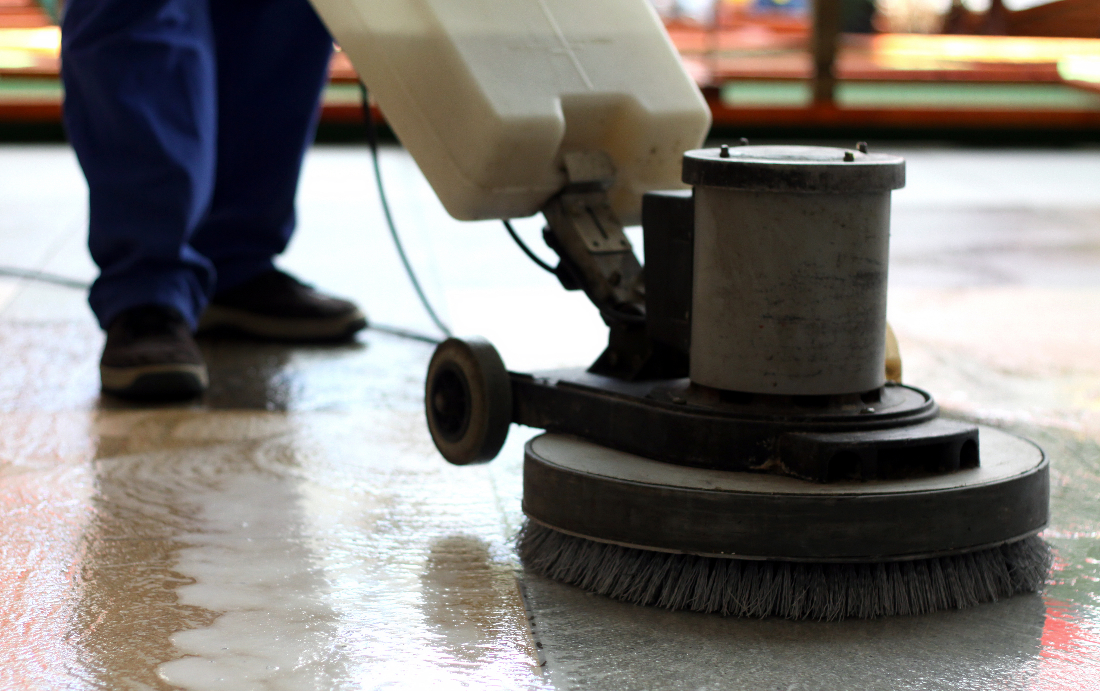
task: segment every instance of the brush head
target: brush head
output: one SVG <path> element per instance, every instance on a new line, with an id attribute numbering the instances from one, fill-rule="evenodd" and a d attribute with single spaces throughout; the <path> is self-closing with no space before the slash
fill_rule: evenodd
<path id="1" fill-rule="evenodd" d="M 525 566 L 545 576 L 601 595 L 636 604 L 733 616 L 829 620 L 923 614 L 944 609 L 959 609 L 1039 590 L 1045 582 L 1053 559 L 1048 544 L 1036 535 L 1007 544 L 955 555 L 902 561 L 821 563 L 706 557 L 625 547 L 569 535 L 528 520 L 517 537 L 518 552 Z"/>

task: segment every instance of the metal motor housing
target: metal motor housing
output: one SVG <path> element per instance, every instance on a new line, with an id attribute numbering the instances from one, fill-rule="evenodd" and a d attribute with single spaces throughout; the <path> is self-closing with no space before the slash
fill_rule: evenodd
<path id="1" fill-rule="evenodd" d="M 886 319 L 886 298 L 891 190 L 904 186 L 904 160 L 899 157 L 826 147 L 790 146 L 744 146 L 691 151 L 684 156 L 683 180 L 694 186 L 694 243 L 690 377 L 696 383 L 718 389 L 763 394 L 815 396 L 866 392 L 883 386 Z"/>

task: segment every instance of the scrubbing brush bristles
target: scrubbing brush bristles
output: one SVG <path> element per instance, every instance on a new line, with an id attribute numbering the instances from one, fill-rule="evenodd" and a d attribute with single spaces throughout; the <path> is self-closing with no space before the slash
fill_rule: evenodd
<path id="1" fill-rule="evenodd" d="M 705 557 L 624 547 L 565 534 L 528 520 L 517 538 L 519 555 L 526 566 L 543 575 L 601 595 L 636 604 L 733 616 L 831 620 L 922 614 L 945 609 L 959 609 L 1040 589 L 1044 583 L 1053 560 L 1049 546 L 1036 535 L 1008 544 L 958 555 L 902 561 L 867 563 L 812 563 Z"/>

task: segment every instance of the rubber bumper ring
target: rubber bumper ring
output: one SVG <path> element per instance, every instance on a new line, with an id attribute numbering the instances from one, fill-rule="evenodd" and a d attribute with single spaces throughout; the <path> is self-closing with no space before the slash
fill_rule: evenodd
<path id="1" fill-rule="evenodd" d="M 981 427 L 983 466 L 938 476 L 866 482 L 851 481 L 822 484 L 777 475 L 692 468 L 655 461 L 563 435 L 543 434 L 527 442 L 524 473 L 524 512 L 535 521 L 563 533 L 633 548 L 693 554 L 701 556 L 825 562 L 854 562 L 916 559 L 971 552 L 1010 542 L 1038 533 L 1049 521 L 1049 463 L 1040 448 L 1025 440 L 992 428 Z"/>

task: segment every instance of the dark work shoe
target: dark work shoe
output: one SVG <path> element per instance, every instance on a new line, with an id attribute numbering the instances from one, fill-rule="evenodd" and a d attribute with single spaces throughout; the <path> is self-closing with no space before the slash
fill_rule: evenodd
<path id="1" fill-rule="evenodd" d="M 199 332 L 229 331 L 266 340 L 298 342 L 321 342 L 345 340 L 368 325 L 366 318 L 354 303 L 320 293 L 289 275 L 277 270 L 270 270 L 238 286 L 216 294 L 199 321 Z"/>
<path id="2" fill-rule="evenodd" d="M 143 305 L 123 311 L 107 328 L 107 338 L 100 364 L 101 384 L 104 392 L 128 399 L 158 401 L 181 400 L 201 395 L 208 383 L 207 370 L 201 354 L 188 325 L 179 313 L 173 309 L 158 305 Z"/>

